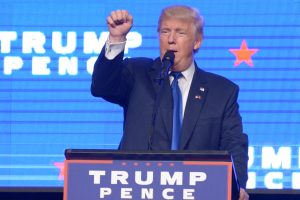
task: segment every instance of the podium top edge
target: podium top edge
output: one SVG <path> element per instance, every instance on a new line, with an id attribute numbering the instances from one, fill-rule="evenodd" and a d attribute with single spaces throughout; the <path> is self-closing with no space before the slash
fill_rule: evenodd
<path id="1" fill-rule="evenodd" d="M 65 149 L 65 158 L 68 160 L 180 160 L 190 160 L 213 161 L 226 161 L 231 162 L 231 155 L 226 151 L 128 151 L 118 150 L 96 149 Z"/>

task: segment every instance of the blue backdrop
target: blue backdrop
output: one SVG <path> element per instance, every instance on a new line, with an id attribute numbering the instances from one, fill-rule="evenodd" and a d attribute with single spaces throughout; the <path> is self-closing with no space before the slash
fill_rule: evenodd
<path id="1" fill-rule="evenodd" d="M 117 148 L 122 132 L 123 113 L 120 107 L 90 96 L 91 75 L 93 64 L 107 37 L 106 18 L 113 9 L 128 9 L 134 17 L 134 26 L 128 36 L 126 51 L 126 57 L 146 56 L 155 58 L 159 55 L 156 29 L 159 13 L 164 6 L 175 4 L 184 4 L 197 7 L 205 18 L 204 40 L 202 47 L 196 56 L 198 65 L 205 70 L 225 76 L 240 86 L 239 102 L 245 131 L 249 136 L 250 141 L 249 154 L 249 175 L 248 188 L 300 189 L 300 53 L 300 0 L 274 0 L 270 1 L 254 0 L 202 0 L 196 1 L 154 0 L 150 1 L 128 0 L 76 0 L 1 0 L 0 37 L 0 186 L 63 186 L 61 171 L 65 148 L 90 148 L 113 149 Z"/>

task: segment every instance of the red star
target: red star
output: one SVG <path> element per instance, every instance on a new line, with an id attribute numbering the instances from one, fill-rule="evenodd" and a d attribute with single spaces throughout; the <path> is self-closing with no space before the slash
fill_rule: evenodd
<path id="1" fill-rule="evenodd" d="M 240 48 L 241 49 L 230 49 L 228 50 L 236 56 L 236 59 L 234 65 L 236 67 L 242 63 L 245 62 L 248 66 L 253 67 L 253 63 L 251 57 L 254 54 L 259 50 L 257 49 L 248 49 L 248 47 L 246 41 L 247 40 L 243 40 L 241 45 Z"/>
<path id="2" fill-rule="evenodd" d="M 59 180 L 63 180 L 64 178 L 64 162 L 55 162 L 53 163 L 60 171 L 58 178 Z"/>

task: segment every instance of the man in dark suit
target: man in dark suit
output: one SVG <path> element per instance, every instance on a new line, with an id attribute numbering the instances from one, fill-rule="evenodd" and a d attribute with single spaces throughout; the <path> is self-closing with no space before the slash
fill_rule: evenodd
<path id="1" fill-rule="evenodd" d="M 124 133 L 118 149 L 125 150 L 226 150 L 232 154 L 239 182 L 241 187 L 240 194 L 240 199 L 248 199 L 248 195 L 244 189 L 247 181 L 247 158 L 248 140 L 242 129 L 242 121 L 239 113 L 237 100 L 239 87 L 232 82 L 220 76 L 206 72 L 198 68 L 194 60 L 194 55 L 201 45 L 203 34 L 203 20 L 196 9 L 185 6 L 172 6 L 164 9 L 159 19 L 158 30 L 160 46 L 160 57 L 154 60 L 147 58 L 132 58 L 123 60 L 126 36 L 133 24 L 133 17 L 125 10 L 114 11 L 106 18 L 109 30 L 109 37 L 95 64 L 92 79 L 91 91 L 94 96 L 101 97 L 110 102 L 118 104 L 124 108 Z M 178 75 L 164 78 L 161 77 L 162 65 L 162 60 L 167 51 L 174 53 L 175 58 L 172 64 L 171 73 Z"/>

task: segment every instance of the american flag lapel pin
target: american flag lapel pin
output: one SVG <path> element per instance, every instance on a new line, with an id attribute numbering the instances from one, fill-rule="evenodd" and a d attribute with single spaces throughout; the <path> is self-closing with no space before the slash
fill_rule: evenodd
<path id="1" fill-rule="evenodd" d="M 201 98 L 201 95 L 197 95 L 196 94 L 195 99 L 197 99 L 201 100 L 202 96 Z"/>
<path id="2" fill-rule="evenodd" d="M 202 98 L 202 96 L 200 95 L 195 95 L 195 99 L 201 100 Z M 199 91 L 200 90 L 202 93 L 206 90 L 205 89 L 204 87 L 200 87 Z"/>

